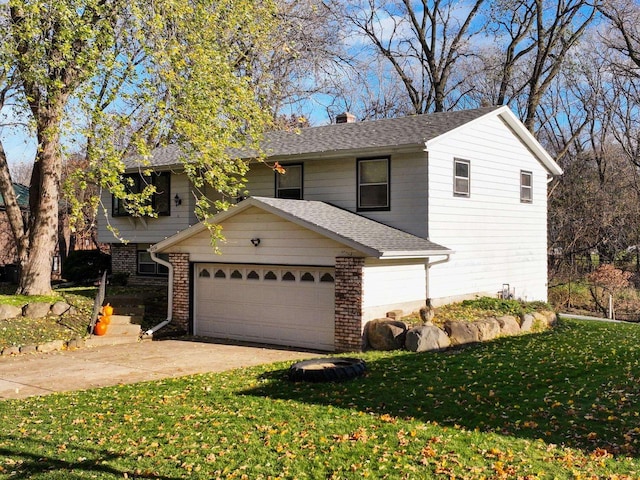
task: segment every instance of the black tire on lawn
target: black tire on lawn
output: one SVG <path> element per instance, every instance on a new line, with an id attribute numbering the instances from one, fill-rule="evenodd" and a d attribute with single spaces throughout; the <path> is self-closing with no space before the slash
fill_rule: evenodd
<path id="1" fill-rule="evenodd" d="M 288 375 L 289 380 L 294 381 L 323 382 L 347 380 L 360 376 L 366 371 L 366 364 L 362 359 L 354 358 L 316 358 L 295 363 L 289 368 Z"/>

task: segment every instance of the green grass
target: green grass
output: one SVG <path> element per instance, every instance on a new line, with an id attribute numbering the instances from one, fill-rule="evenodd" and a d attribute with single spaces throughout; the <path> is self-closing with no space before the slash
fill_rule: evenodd
<path id="1" fill-rule="evenodd" d="M 442 353 L 374 352 L 362 354 L 369 366 L 367 376 L 343 383 L 327 384 L 290 383 L 285 379 L 286 363 L 248 369 L 0 403 L 0 477 L 61 479 L 98 478 L 198 478 L 296 479 L 423 478 L 526 478 L 640 478 L 640 325 L 561 321 L 556 329 L 539 334 L 508 338 Z"/>

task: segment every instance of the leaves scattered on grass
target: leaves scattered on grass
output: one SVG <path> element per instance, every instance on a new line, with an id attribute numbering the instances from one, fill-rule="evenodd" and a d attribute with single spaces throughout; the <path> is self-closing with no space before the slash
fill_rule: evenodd
<path id="1" fill-rule="evenodd" d="M 368 375 L 345 383 L 291 383 L 286 380 L 286 363 L 226 372 L 0 403 L 0 463 L 3 472 L 22 478 L 246 478 L 255 479 L 298 478 L 398 478 L 516 478 L 631 479 L 640 476 L 640 387 L 638 376 L 640 357 L 640 329 L 637 325 L 608 324 L 562 321 L 556 330 L 537 335 L 511 337 L 449 353 L 371 352 L 363 355 L 368 365 Z"/>

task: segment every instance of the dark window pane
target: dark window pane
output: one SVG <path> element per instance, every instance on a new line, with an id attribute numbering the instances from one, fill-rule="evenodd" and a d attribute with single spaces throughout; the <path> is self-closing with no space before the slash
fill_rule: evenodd
<path id="1" fill-rule="evenodd" d="M 295 277 L 291 272 L 287 272 L 283 275 L 282 280 L 285 281 L 295 281 Z"/>
<path id="2" fill-rule="evenodd" d="M 463 177 L 468 178 L 469 176 L 469 164 L 465 162 L 456 162 L 456 171 L 455 175 L 459 177 Z"/>
<path id="3" fill-rule="evenodd" d="M 388 206 L 387 195 L 387 185 L 371 185 L 367 186 L 361 186 L 360 193 L 360 207 L 366 208 L 369 207 L 384 207 Z"/>
<path id="4" fill-rule="evenodd" d="M 217 270 L 214 276 L 216 278 L 226 278 L 226 275 L 224 271 L 220 269 L 218 270 Z"/>
<path id="5" fill-rule="evenodd" d="M 315 280 L 314 276 L 311 273 L 307 272 L 303 274 L 301 278 L 301 281 L 314 282 Z"/>
<path id="6" fill-rule="evenodd" d="M 199 277 L 208 278 L 210 277 L 210 274 L 208 270 L 206 269 L 204 269 L 200 272 Z"/>
<path id="7" fill-rule="evenodd" d="M 301 189 L 297 188 L 298 189 L 284 189 L 278 190 L 278 198 L 285 199 L 293 199 L 297 200 L 302 199 L 302 193 Z"/>
<path id="8" fill-rule="evenodd" d="M 231 273 L 230 278 L 235 279 L 242 279 L 242 275 L 240 271 L 239 273 L 239 270 L 235 270 Z"/>
<path id="9" fill-rule="evenodd" d="M 247 279 L 258 280 L 259 278 L 259 274 L 255 271 L 252 270 L 247 276 Z"/>
<path id="10" fill-rule="evenodd" d="M 275 273 L 271 271 L 270 271 L 266 273 L 264 277 L 265 280 L 277 280 L 277 277 Z"/>

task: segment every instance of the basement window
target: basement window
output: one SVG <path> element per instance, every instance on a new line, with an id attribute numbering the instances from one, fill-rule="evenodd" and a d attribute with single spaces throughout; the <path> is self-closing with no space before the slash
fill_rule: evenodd
<path id="1" fill-rule="evenodd" d="M 151 257 L 150 253 L 146 251 L 137 251 L 137 272 L 139 275 L 152 276 L 168 276 L 168 268 L 165 266 L 155 262 Z M 168 254 L 155 254 L 159 258 L 168 261 Z"/>

